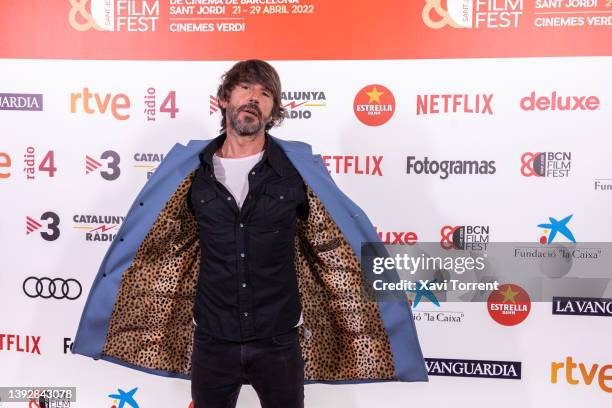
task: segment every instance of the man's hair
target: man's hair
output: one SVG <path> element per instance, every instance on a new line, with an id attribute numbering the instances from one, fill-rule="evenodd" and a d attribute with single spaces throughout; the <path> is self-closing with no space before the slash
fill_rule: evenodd
<path id="1" fill-rule="evenodd" d="M 266 131 L 275 126 L 279 126 L 283 119 L 286 109 L 282 106 L 281 95 L 281 85 L 279 76 L 277 72 L 271 65 L 264 61 L 253 59 L 242 61 L 237 63 L 228 71 L 222 77 L 222 82 L 217 91 L 217 100 L 229 101 L 230 95 L 235 86 L 242 82 L 258 84 L 266 88 L 271 92 L 273 100 L 273 106 L 271 114 L 271 119 L 266 126 Z M 226 109 L 220 107 L 221 111 L 221 130 L 226 131 Z"/>

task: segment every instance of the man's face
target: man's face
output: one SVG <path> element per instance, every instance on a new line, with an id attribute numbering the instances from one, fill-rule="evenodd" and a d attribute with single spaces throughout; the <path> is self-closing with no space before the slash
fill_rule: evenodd
<path id="1" fill-rule="evenodd" d="M 226 109 L 226 123 L 230 126 L 241 136 L 250 136 L 259 133 L 271 119 L 271 115 L 274 102 L 271 91 L 261 85 L 245 82 L 241 82 L 233 88 L 228 101 L 221 101 L 221 106 Z"/>

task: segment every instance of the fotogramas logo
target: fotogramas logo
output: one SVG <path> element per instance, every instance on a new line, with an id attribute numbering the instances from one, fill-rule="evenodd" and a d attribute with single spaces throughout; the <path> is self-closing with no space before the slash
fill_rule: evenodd
<path id="1" fill-rule="evenodd" d="M 442 248 L 447 249 L 470 250 L 486 250 L 490 241 L 489 235 L 490 233 L 490 226 L 486 225 L 474 225 L 456 226 L 444 225 L 440 231 L 441 239 L 440 244 Z"/>
<path id="2" fill-rule="evenodd" d="M 571 170 L 572 152 L 525 152 L 521 157 L 521 174 L 526 177 L 541 177 L 564 178 L 569 176 Z"/>
<path id="3" fill-rule="evenodd" d="M 466 377 L 483 378 L 510 379 L 521 379 L 521 362 L 511 361 L 468 360 L 460 359 L 424 358 L 429 375 L 438 376 Z"/>
<path id="4" fill-rule="evenodd" d="M 32 276 L 25 279 L 22 286 L 23 291 L 25 295 L 31 298 L 50 299 L 61 299 L 74 300 L 80 297 L 82 293 L 82 286 L 78 280 L 71 278 L 67 279 L 42 277 L 42 278 Z"/>
<path id="5" fill-rule="evenodd" d="M 73 215 L 73 221 L 75 224 L 73 228 L 81 230 L 84 232 L 84 241 L 101 242 L 109 242 L 113 241 L 124 218 L 123 216 L 100 215 L 80 214 Z"/>
<path id="6" fill-rule="evenodd" d="M 0 93 L 0 110 L 30 111 L 43 111 L 43 94 L 8 93 Z"/>
<path id="7" fill-rule="evenodd" d="M 390 120 L 394 113 L 396 104 L 394 96 L 390 90 L 384 86 L 379 84 L 373 84 L 362 88 L 357 94 L 354 100 L 354 111 L 357 118 L 364 124 L 370 126 L 379 126 L 384 124 Z"/>
<path id="8" fill-rule="evenodd" d="M 407 174 L 426 175 L 431 175 L 438 176 L 441 180 L 446 180 L 452 175 L 492 175 L 496 173 L 495 160 L 432 160 L 426 156 L 422 159 L 412 156 L 407 156 Z"/>
<path id="9" fill-rule="evenodd" d="M 492 292 L 489 296 L 487 303 L 487 307 L 489 314 L 493 320 L 502 325 L 507 326 L 512 326 L 520 324 L 526 319 L 530 312 L 531 306 L 530 298 L 527 292 L 520 286 L 513 284 L 504 284 L 499 286 L 499 289 Z"/>
<path id="10" fill-rule="evenodd" d="M 68 0 L 71 6 L 69 11 L 68 18 L 70 24 L 76 31 L 86 31 L 92 29 L 100 31 L 135 32 L 143 32 L 156 31 L 159 21 L 160 8 L 159 0 Z"/>
<path id="11" fill-rule="evenodd" d="M 324 155 L 322 158 L 325 165 L 330 173 L 339 174 L 346 174 L 383 176 L 381 165 L 384 156 L 377 156 L 367 155 L 363 156 L 345 155 Z"/>
<path id="12" fill-rule="evenodd" d="M 552 314 L 557 315 L 595 316 L 600 317 L 612 317 L 612 299 L 608 298 L 595 298 L 573 297 L 553 297 L 552 308 Z"/>
<path id="13" fill-rule="evenodd" d="M 132 156 L 135 162 L 134 167 L 142 170 L 146 171 L 147 180 L 151 177 L 158 166 L 164 158 L 165 155 L 162 153 L 146 153 L 136 153 Z"/>
<path id="14" fill-rule="evenodd" d="M 286 92 L 282 92 L 281 95 L 283 106 L 286 110 L 285 114 L 285 118 L 290 119 L 311 119 L 314 110 L 319 110 L 326 107 L 326 94 L 322 91 L 290 91 Z"/>
<path id="15" fill-rule="evenodd" d="M 492 29 L 505 29 L 518 27 L 520 18 L 523 13 L 524 7 L 523 0 L 425 0 L 425 5 L 422 11 L 422 19 L 426 26 L 433 29 L 440 29 L 446 26 L 459 29 L 477 29 L 481 28 Z"/>
<path id="16" fill-rule="evenodd" d="M 26 335 L 20 334 L 12 334 L 0 333 L 0 352 L 4 351 L 7 352 L 20 352 L 41 355 L 40 344 L 41 336 Z"/>

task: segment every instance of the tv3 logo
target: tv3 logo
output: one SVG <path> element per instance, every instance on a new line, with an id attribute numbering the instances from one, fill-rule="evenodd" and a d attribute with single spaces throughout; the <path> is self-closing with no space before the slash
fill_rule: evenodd
<path id="1" fill-rule="evenodd" d="M 112 150 L 108 150 L 99 155 L 99 160 L 106 161 L 106 166 L 104 170 L 100 170 L 100 174 L 103 179 L 110 181 L 116 180 L 120 176 L 121 172 L 119 165 L 120 161 L 120 155 L 116 152 Z M 101 168 L 104 164 L 88 155 L 85 156 L 85 173 L 89 174 Z"/>
<path id="2" fill-rule="evenodd" d="M 57 213 L 51 211 L 47 211 L 42 214 L 39 219 L 36 219 L 26 215 L 26 234 L 28 235 L 44 227 L 47 229 L 39 232 L 42 238 L 47 241 L 53 241 L 59 238 L 60 234 L 59 223 L 60 225 L 60 218 Z M 41 223 L 47 221 L 46 226 Z"/>

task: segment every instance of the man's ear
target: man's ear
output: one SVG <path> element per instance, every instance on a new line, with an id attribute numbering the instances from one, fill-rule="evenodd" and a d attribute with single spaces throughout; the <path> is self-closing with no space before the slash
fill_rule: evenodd
<path id="1" fill-rule="evenodd" d="M 226 109 L 227 109 L 227 101 L 223 99 L 219 99 L 218 101 L 221 108 Z"/>

